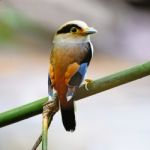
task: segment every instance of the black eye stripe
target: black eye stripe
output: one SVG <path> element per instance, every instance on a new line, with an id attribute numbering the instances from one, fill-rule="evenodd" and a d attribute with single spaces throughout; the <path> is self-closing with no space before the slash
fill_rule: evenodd
<path id="1" fill-rule="evenodd" d="M 70 24 L 65 26 L 64 27 L 57 31 L 57 34 L 65 33 L 69 33 L 72 27 L 74 27 L 78 29 L 80 29 L 82 28 L 75 24 Z"/>

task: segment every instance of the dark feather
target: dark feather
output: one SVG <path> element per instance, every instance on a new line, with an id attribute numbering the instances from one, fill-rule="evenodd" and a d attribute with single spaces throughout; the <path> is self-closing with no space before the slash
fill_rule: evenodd
<path id="1" fill-rule="evenodd" d="M 80 29 L 82 28 L 75 24 L 69 24 L 63 27 L 59 30 L 58 29 L 57 34 L 63 34 L 61 33 L 65 34 L 63 33 L 69 33 L 72 27 L 74 27 L 78 29 Z"/>
<path id="2" fill-rule="evenodd" d="M 63 124 L 67 132 L 68 131 L 72 131 L 73 132 L 75 130 L 76 124 L 74 110 L 74 105 L 72 101 L 69 102 L 67 102 L 72 104 L 67 108 L 63 108 L 61 105 L 61 112 Z"/>
<path id="3" fill-rule="evenodd" d="M 71 79 L 70 78 L 69 85 L 72 86 L 79 87 L 83 80 L 87 70 L 87 63 L 84 63 L 80 65 L 79 69 Z"/>
<path id="4" fill-rule="evenodd" d="M 48 94 L 49 96 L 53 96 L 53 87 L 51 81 L 49 73 L 48 76 Z"/>
<path id="5" fill-rule="evenodd" d="M 88 43 L 82 43 L 85 45 L 83 45 L 87 50 L 87 52 L 85 56 L 81 62 L 81 65 L 83 63 L 87 63 L 89 65 L 90 62 L 92 57 L 92 50 L 93 52 L 92 47 L 90 42 L 86 42 Z"/>

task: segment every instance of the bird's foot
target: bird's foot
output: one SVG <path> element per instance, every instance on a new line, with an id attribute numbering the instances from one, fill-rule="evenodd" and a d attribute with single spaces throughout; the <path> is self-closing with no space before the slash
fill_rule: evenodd
<path id="1" fill-rule="evenodd" d="M 88 91 L 89 91 L 88 86 L 89 82 L 90 83 L 94 81 L 90 79 L 86 79 L 84 80 L 85 82 L 85 90 Z"/>

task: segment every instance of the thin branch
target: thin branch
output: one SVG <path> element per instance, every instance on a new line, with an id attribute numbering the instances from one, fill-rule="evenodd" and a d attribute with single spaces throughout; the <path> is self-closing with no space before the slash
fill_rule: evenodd
<path id="1" fill-rule="evenodd" d="M 53 117 L 58 110 L 59 108 L 58 97 L 56 93 L 52 98 L 52 100 L 47 102 L 47 103 L 44 104 L 43 109 L 43 116 L 42 127 L 42 131 L 41 135 L 40 135 L 32 148 L 32 150 L 36 150 L 39 145 L 41 142 L 42 140 L 42 150 L 47 150 L 47 135 L 48 129 L 50 125 L 53 118 Z"/>
<path id="2" fill-rule="evenodd" d="M 42 140 L 42 132 L 36 141 L 32 148 L 32 150 L 36 150 L 37 148 L 40 144 Z M 50 125 L 54 115 L 55 114 L 51 115 L 51 113 L 49 118 L 48 125 L 48 129 Z"/>
<path id="3" fill-rule="evenodd" d="M 57 95 L 53 97 L 53 101 L 50 101 L 46 103 L 43 107 L 43 114 L 42 129 L 42 150 L 47 150 L 48 146 L 48 129 L 52 120 L 52 119 L 54 115 L 58 110 L 58 105 L 59 107 L 58 102 L 58 97 Z"/>
<path id="4" fill-rule="evenodd" d="M 46 113 L 45 117 L 43 114 L 42 128 L 42 150 L 47 150 L 48 144 L 48 116 Z"/>
<path id="5" fill-rule="evenodd" d="M 32 150 L 36 150 L 37 148 L 40 144 L 42 140 L 42 133 L 38 138 L 33 147 L 32 146 Z"/>
<path id="6" fill-rule="evenodd" d="M 76 93 L 74 97 L 74 100 L 77 100 L 90 96 L 101 92 L 118 86 L 124 84 L 141 78 L 146 76 L 150 75 L 150 61 L 147 62 L 143 64 L 139 65 L 138 65 L 129 69 L 116 73 L 100 79 L 94 81 L 88 84 L 88 91 L 86 91 L 84 85 L 79 88 Z M 39 114 L 42 113 L 43 104 L 47 102 L 48 98 L 46 97 L 41 99 L 26 105 L 1 113 L 0 114 L 0 127 L 4 127 L 5 126 L 28 118 Z"/>

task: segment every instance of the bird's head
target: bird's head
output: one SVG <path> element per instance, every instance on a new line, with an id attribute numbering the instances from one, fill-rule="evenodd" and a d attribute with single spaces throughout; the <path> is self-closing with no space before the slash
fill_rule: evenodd
<path id="1" fill-rule="evenodd" d="M 52 42 L 57 43 L 58 42 L 76 43 L 85 42 L 90 40 L 90 35 L 95 33 L 97 32 L 93 27 L 89 27 L 85 22 L 77 20 L 73 20 L 75 21 L 70 21 L 61 26 L 56 33 L 54 37 L 54 41 Z"/>

